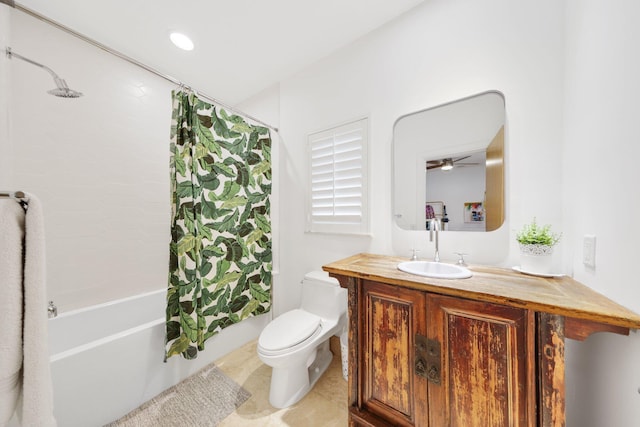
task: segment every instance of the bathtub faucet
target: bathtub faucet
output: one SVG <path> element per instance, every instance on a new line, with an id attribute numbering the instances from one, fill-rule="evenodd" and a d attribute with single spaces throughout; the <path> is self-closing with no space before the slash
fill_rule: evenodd
<path id="1" fill-rule="evenodd" d="M 49 301 L 49 304 L 47 309 L 48 313 L 48 318 L 52 318 L 57 317 L 57 308 L 53 301 Z"/>

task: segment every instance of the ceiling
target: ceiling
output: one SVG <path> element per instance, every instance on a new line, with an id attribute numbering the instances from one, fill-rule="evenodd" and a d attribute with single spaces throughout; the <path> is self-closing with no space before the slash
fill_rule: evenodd
<path id="1" fill-rule="evenodd" d="M 113 0 L 96 2 L 83 0 L 21 0 L 16 3 L 76 31 L 221 101 L 233 105 L 253 96 L 418 5 L 424 0 L 327 0 L 319 1 L 297 0 L 186 0 L 179 2 L 168 0 Z M 188 35 L 195 43 L 195 49 L 190 52 L 179 50 L 168 39 L 170 31 L 179 31 Z"/>

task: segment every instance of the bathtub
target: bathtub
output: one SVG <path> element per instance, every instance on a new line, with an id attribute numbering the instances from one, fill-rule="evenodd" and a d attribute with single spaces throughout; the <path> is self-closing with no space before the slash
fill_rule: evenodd
<path id="1" fill-rule="evenodd" d="M 57 318 L 49 319 L 49 347 L 54 396 L 54 414 L 60 427 L 84 427 L 101 426 L 115 420 L 229 352 L 257 337 L 269 320 L 269 314 L 248 319 L 224 330 L 206 342 L 207 349 L 199 354 L 197 359 L 187 360 L 175 355 L 164 364 L 165 305 L 166 289 L 160 290 L 59 314 Z"/>

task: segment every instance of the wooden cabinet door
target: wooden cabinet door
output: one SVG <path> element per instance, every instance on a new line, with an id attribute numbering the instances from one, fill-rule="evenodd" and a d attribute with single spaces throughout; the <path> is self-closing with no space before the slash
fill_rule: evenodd
<path id="1" fill-rule="evenodd" d="M 425 292 L 363 280 L 360 314 L 361 345 L 359 355 L 360 359 L 359 363 L 362 368 L 359 388 L 361 408 L 369 413 L 376 415 L 382 421 L 394 426 L 428 426 L 428 400 L 426 395 L 427 387 L 426 379 L 415 374 L 415 335 L 426 333 Z"/>
<path id="2" fill-rule="evenodd" d="M 439 384 L 430 381 L 428 387 L 430 414 L 429 420 L 432 426 L 471 427 L 534 426 L 535 422 L 535 405 L 527 401 L 527 395 L 535 397 L 534 368 L 527 359 L 527 354 L 534 354 L 533 336 L 535 325 L 534 315 L 527 310 L 463 299 L 427 294 L 428 337 L 441 343 L 441 362 Z"/>

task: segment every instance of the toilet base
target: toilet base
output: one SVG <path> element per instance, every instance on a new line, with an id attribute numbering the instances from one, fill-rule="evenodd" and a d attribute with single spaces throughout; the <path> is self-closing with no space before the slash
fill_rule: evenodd
<path id="1" fill-rule="evenodd" d="M 312 362 L 304 361 L 299 366 L 276 367 L 272 368 L 272 373 L 269 400 L 271 405 L 276 408 L 286 408 L 296 403 L 306 395 L 313 387 L 318 380 L 327 369 L 332 361 L 333 355 L 329 348 L 329 340 L 326 340 L 316 348 L 316 355 Z"/>

